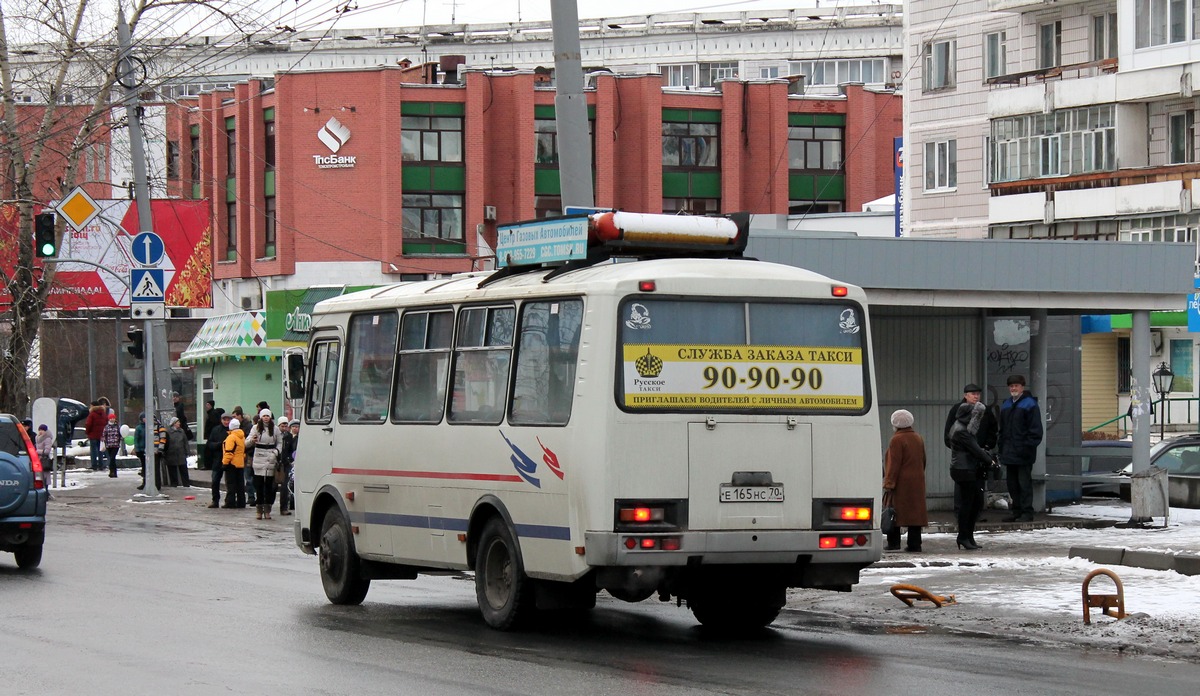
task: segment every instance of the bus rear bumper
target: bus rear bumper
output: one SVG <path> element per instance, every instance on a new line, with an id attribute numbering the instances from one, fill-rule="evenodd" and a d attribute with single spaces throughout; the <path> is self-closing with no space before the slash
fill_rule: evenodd
<path id="1" fill-rule="evenodd" d="M 680 566 L 699 563 L 717 565 L 792 564 L 799 563 L 868 565 L 881 559 L 882 551 L 882 537 L 878 529 L 835 533 L 830 532 L 787 530 L 761 530 L 757 531 L 692 531 L 673 534 L 643 534 L 628 532 L 585 532 L 585 560 L 589 566 Z M 865 544 L 821 549 L 820 537 L 856 538 L 865 536 Z M 679 539 L 679 550 L 666 551 L 656 548 L 642 548 L 641 539 Z M 634 540 L 633 549 L 627 546 L 629 538 Z"/>

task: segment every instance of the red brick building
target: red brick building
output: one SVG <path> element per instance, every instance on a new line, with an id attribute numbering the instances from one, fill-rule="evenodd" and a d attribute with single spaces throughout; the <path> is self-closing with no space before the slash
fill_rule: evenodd
<path id="1" fill-rule="evenodd" d="M 286 74 L 204 95 L 170 110 L 167 121 L 169 194 L 212 201 L 214 281 L 294 275 L 305 262 L 359 262 L 356 284 L 398 279 L 401 275 L 467 271 L 489 255 L 497 224 L 559 213 L 560 207 L 553 89 L 539 86 L 533 72 L 468 72 L 463 84 L 431 84 L 429 66 Z M 635 211 L 748 212 L 770 214 L 858 211 L 863 203 L 892 193 L 892 141 L 901 134 L 901 97 L 848 84 L 839 97 L 792 96 L 785 80 L 723 81 L 719 91 L 663 90 L 661 76 L 594 75 L 586 92 L 592 140 L 596 205 Z M 310 273 L 299 275 L 297 285 L 315 284 Z"/>

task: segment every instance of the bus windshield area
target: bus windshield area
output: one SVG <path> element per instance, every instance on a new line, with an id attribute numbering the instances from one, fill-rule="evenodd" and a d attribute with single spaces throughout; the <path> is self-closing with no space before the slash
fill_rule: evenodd
<path id="1" fill-rule="evenodd" d="M 852 302 L 785 302 L 635 297 L 624 302 L 618 315 L 620 346 L 617 392 L 618 406 L 628 411 L 673 411 L 809 413 L 862 414 L 868 409 L 865 318 L 860 306 Z"/>

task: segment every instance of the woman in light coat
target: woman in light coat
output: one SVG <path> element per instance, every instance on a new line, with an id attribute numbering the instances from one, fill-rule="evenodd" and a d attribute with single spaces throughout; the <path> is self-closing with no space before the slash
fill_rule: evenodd
<path id="1" fill-rule="evenodd" d="M 247 446 L 254 446 L 252 463 L 257 512 L 256 519 L 271 519 L 271 511 L 275 498 L 275 486 L 274 473 L 279 461 L 279 453 L 282 442 L 281 435 L 275 425 L 272 413 L 267 408 L 259 412 L 259 422 L 253 426 L 246 442 Z"/>

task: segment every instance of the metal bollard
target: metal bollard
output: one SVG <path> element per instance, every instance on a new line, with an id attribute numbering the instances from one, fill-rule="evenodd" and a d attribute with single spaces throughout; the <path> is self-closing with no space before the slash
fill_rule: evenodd
<path id="1" fill-rule="evenodd" d="M 1089 573 L 1085 578 L 1082 585 L 1083 613 L 1084 624 L 1090 624 L 1090 608 L 1100 608 L 1105 616 L 1113 616 L 1119 620 L 1126 617 L 1122 582 L 1116 574 L 1108 569 L 1100 568 Z M 1099 575 L 1107 576 L 1114 582 L 1116 589 L 1116 594 L 1089 594 L 1089 588 L 1090 582 Z M 1111 613 L 1112 608 L 1116 610 L 1115 614 Z"/>
<path id="2" fill-rule="evenodd" d="M 892 585 L 890 589 L 891 594 L 911 608 L 914 604 L 914 600 L 927 601 L 939 608 L 947 604 L 955 604 L 956 602 L 954 595 L 945 596 L 935 595 L 924 589 L 918 586 L 905 584 Z"/>

